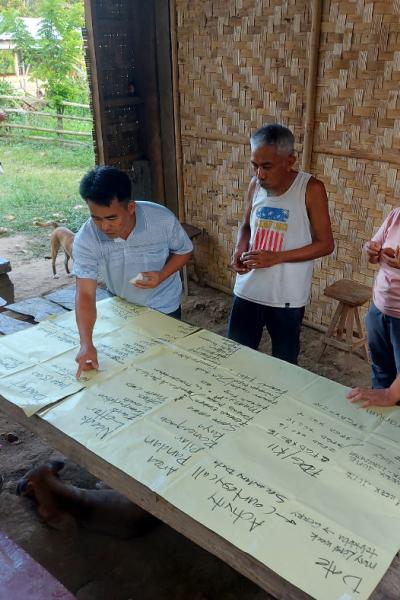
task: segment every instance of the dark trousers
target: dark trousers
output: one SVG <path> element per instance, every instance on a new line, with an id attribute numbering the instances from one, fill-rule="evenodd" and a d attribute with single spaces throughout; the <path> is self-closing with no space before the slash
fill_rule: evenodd
<path id="1" fill-rule="evenodd" d="M 272 341 L 272 356 L 279 358 L 293 364 L 297 364 L 300 345 L 300 330 L 306 307 L 294 308 L 283 308 L 266 306 L 236 297 L 235 296 L 233 304 L 228 327 L 227 337 L 250 348 L 257 349 L 259 345 L 264 327 L 266 327 Z"/>
<path id="2" fill-rule="evenodd" d="M 372 364 L 372 387 L 380 389 L 389 387 L 393 382 L 400 371 L 400 319 L 383 314 L 373 303 L 366 317 L 366 325 L 368 336 L 368 341 Z"/>
<path id="3" fill-rule="evenodd" d="M 176 319 L 181 320 L 181 306 L 179 306 L 179 308 L 175 311 L 171 313 L 169 313 L 166 315 Z"/>

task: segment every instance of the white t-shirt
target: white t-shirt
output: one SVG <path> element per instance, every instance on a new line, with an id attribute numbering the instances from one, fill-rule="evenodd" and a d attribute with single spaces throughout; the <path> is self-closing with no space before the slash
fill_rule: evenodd
<path id="1" fill-rule="evenodd" d="M 254 192 L 250 220 L 251 235 L 249 249 L 254 250 L 263 250 L 275 252 L 300 248 L 312 243 L 311 224 L 307 213 L 305 197 L 307 184 L 312 175 L 300 171 L 288 190 L 280 196 L 270 196 L 266 190 L 257 182 Z M 239 297 L 262 305 L 278 307 L 289 307 L 296 308 L 305 306 L 309 300 L 313 269 L 313 259 L 308 261 L 283 263 L 266 268 L 254 269 L 247 273 L 237 275 L 234 290 L 234 294 Z"/>

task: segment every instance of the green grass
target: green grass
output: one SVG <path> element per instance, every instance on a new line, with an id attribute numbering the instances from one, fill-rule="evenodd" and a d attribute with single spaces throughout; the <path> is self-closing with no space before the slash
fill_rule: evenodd
<path id="1" fill-rule="evenodd" d="M 48 246 L 48 229 L 34 225 L 34 221 L 56 221 L 76 231 L 87 218 L 88 214 L 87 207 L 79 195 L 79 183 L 84 173 L 94 165 L 94 155 L 91 147 L 78 147 L 62 146 L 55 143 L 43 143 L 6 141 L 0 138 L 0 159 L 5 173 L 0 176 L 0 226 L 10 228 L 10 234 L 20 232 L 30 234 L 37 243 L 30 245 L 32 255 L 43 254 L 43 248 Z M 80 204 L 83 208 L 74 208 Z"/>

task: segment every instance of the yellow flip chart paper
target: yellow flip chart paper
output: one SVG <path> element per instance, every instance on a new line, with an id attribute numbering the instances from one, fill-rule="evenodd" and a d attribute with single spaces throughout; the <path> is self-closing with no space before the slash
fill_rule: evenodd
<path id="1" fill-rule="evenodd" d="M 198 328 L 189 324 L 176 319 L 173 319 L 157 311 L 152 310 L 141 315 L 140 319 L 136 319 L 127 325 L 130 327 L 134 327 L 137 331 L 140 331 L 142 335 L 164 343 L 175 341 L 190 335 L 196 332 Z"/>
<path id="2" fill-rule="evenodd" d="M 33 334 L 37 353 L 36 364 L 30 329 L 0 341 L 0 393 L 30 414 L 46 406 L 41 417 L 99 456 L 167 499 L 177 507 L 318 600 L 366 600 L 385 572 L 400 545 L 400 458 L 398 449 L 400 409 L 361 409 L 345 400 L 345 387 L 309 372 L 241 346 L 229 340 L 162 315 L 112 298 L 98 304 L 98 329 L 95 337 L 101 369 L 83 374 L 80 383 L 74 380 L 77 342 L 72 315 L 64 315 L 35 327 Z"/>
<path id="3" fill-rule="evenodd" d="M 37 365 L 1 378 L 0 381 L 0 395 L 21 407 L 28 416 L 32 415 L 40 409 L 80 390 L 84 385 L 75 379 L 74 375 L 69 375 L 64 368 L 51 368 L 47 367 L 42 364 Z"/>
<path id="4" fill-rule="evenodd" d="M 97 309 L 98 321 L 97 326 L 101 327 L 105 321 L 108 321 L 110 325 L 124 326 L 128 323 L 133 323 L 135 318 L 140 316 L 152 310 L 144 306 L 140 306 L 126 302 L 118 297 L 114 296 L 97 302 Z M 69 313 L 72 315 L 75 313 Z"/>
<path id="5" fill-rule="evenodd" d="M 0 345 L 0 378 L 4 377 L 25 369 L 36 364 L 33 360 L 26 357 L 22 357 L 21 354 L 4 345 Z"/>
<path id="6" fill-rule="evenodd" d="M 94 342 L 97 349 L 100 366 L 98 371 L 83 372 L 78 383 L 75 379 L 77 368 L 75 357 L 79 348 L 79 337 L 76 326 L 74 312 L 65 313 L 56 318 L 52 317 L 30 330 L 28 335 L 20 335 L 23 331 L 0 339 L 0 380 L 4 379 L 0 391 L 6 398 L 19 406 L 29 416 L 51 404 L 66 397 L 82 388 L 109 378 L 131 364 L 134 359 L 145 354 L 161 344 L 167 344 L 195 332 L 197 328 L 144 307 L 129 304 L 114 296 L 97 303 L 98 317 L 94 332 Z M 32 378 L 29 377 L 29 369 L 36 365 Z"/>
<path id="7" fill-rule="evenodd" d="M 5 336 L 0 341 L 0 356 L 4 356 L 10 351 L 19 356 L 27 362 L 36 364 L 57 356 L 73 348 L 79 348 L 79 337 L 76 331 L 69 328 L 66 329 L 55 320 L 46 320 L 34 327 L 29 329 L 29 335 L 27 330 L 23 330 L 13 334 Z"/>

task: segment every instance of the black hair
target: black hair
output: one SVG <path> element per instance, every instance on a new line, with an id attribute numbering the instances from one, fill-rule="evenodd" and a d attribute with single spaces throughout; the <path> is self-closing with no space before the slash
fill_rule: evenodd
<path id="1" fill-rule="evenodd" d="M 86 201 L 88 200 L 96 204 L 109 207 L 115 198 L 122 203 L 127 203 L 132 200 L 131 195 L 131 181 L 128 175 L 123 171 L 111 166 L 98 166 L 85 174 L 80 183 L 79 190 L 81 197 Z"/>
<path id="2" fill-rule="evenodd" d="M 279 154 L 292 155 L 294 152 L 294 137 L 292 132 L 285 126 L 278 124 L 266 124 L 261 127 L 251 135 L 250 140 L 251 148 L 255 149 L 261 146 L 275 146 Z"/>

